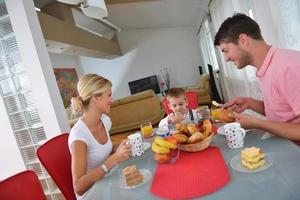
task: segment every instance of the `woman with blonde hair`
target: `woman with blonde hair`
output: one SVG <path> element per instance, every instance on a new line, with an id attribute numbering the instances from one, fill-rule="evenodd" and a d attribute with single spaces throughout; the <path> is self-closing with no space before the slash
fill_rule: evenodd
<path id="1" fill-rule="evenodd" d="M 92 185 L 103 177 L 112 168 L 120 162 L 128 159 L 131 153 L 131 144 L 126 144 L 126 140 L 122 141 L 118 147 L 114 148 L 110 139 L 109 132 L 112 124 L 108 115 L 110 111 L 110 107 L 112 102 L 111 91 L 112 85 L 110 81 L 96 74 L 86 74 L 78 82 L 77 88 L 79 96 L 75 97 L 71 100 L 73 111 L 77 112 L 83 112 L 82 116 L 72 128 L 69 137 L 68 143 L 72 157 L 72 172 L 73 186 L 77 199 L 84 199 L 83 194 L 87 192 Z"/>

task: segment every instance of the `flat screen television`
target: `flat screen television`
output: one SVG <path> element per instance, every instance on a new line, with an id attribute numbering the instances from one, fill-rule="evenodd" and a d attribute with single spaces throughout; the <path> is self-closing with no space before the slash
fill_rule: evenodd
<path id="1" fill-rule="evenodd" d="M 131 94 L 133 94 L 147 90 L 148 90 L 152 89 L 156 94 L 160 93 L 160 88 L 158 83 L 157 76 L 155 75 L 141 79 L 137 79 L 139 80 L 132 81 L 128 83 L 130 88 Z"/>

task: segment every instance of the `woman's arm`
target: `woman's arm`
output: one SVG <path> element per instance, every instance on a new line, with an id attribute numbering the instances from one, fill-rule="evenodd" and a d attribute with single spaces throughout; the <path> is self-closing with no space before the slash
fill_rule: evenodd
<path id="1" fill-rule="evenodd" d="M 95 182 L 102 178 L 105 174 L 105 173 L 100 166 L 94 169 L 87 171 L 87 145 L 82 141 L 74 141 L 71 146 L 72 156 L 72 162 L 71 166 L 73 182 L 73 187 L 75 192 L 79 195 L 81 195 L 85 193 L 92 185 Z M 104 164 L 110 169 L 118 163 L 118 161 L 115 155 L 116 154 L 112 154 L 109 158 L 105 160 Z"/>

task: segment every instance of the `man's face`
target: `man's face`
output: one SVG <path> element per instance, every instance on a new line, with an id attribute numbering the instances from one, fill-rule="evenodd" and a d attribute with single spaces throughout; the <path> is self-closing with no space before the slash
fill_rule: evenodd
<path id="1" fill-rule="evenodd" d="M 240 43 L 240 42 L 237 44 L 235 44 L 231 42 L 225 43 L 226 42 L 221 42 L 219 46 L 224 56 L 226 62 L 230 61 L 232 62 L 236 65 L 238 69 L 241 69 L 251 64 L 251 60 L 252 60 L 250 53 L 247 51 L 245 49 Z"/>

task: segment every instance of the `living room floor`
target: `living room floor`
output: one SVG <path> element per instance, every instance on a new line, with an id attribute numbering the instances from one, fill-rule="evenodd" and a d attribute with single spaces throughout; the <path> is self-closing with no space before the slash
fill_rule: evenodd
<path id="1" fill-rule="evenodd" d="M 112 141 L 113 145 L 121 143 L 122 140 L 127 139 L 127 136 L 135 132 L 140 131 L 140 129 L 137 129 L 135 130 L 130 131 L 126 132 L 118 133 L 110 136 L 110 137 Z"/>

